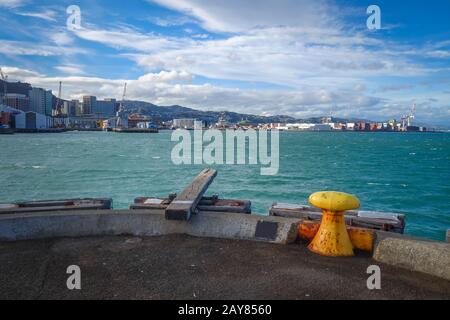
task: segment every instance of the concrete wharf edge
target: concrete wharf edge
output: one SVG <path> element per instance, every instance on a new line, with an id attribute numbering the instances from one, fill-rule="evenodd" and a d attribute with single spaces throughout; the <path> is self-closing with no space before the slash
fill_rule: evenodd
<path id="1" fill-rule="evenodd" d="M 289 244 L 295 242 L 297 238 L 297 229 L 301 219 L 229 213 L 211 212 L 201 212 L 193 216 L 189 222 L 183 221 L 173 221 L 165 220 L 165 210 L 89 210 L 88 211 L 25 213 L 20 214 L 0 215 L 0 241 L 14 241 L 71 237 L 111 236 L 126 235 L 148 237 L 181 234 L 198 237 L 259 241 L 263 241 L 278 244 Z M 450 244 L 424 240 L 383 232 L 377 232 L 373 257 L 375 261 L 402 268 L 412 271 L 417 271 L 445 279 L 450 280 Z M 261 237 L 258 230 L 261 224 L 268 224 L 277 228 L 270 239 Z"/>

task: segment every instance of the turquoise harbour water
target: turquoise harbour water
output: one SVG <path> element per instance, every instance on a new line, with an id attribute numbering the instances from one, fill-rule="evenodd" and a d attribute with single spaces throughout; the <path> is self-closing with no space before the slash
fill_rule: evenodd
<path id="1" fill-rule="evenodd" d="M 260 176 L 260 166 L 217 166 L 219 174 L 207 193 L 218 193 L 222 198 L 252 199 L 254 213 L 266 214 L 273 201 L 306 204 L 308 196 L 313 192 L 325 190 L 345 191 L 357 195 L 362 203 L 362 209 L 407 213 L 407 234 L 439 240 L 444 240 L 446 228 L 450 228 L 450 134 L 444 133 L 415 134 L 387 133 L 371 133 L 281 132 L 280 137 L 280 170 L 277 176 Z M 137 196 L 166 196 L 171 192 L 179 192 L 204 167 L 200 166 L 174 166 L 171 161 L 171 151 L 175 143 L 170 142 L 171 132 L 162 132 L 158 134 L 120 134 L 97 132 L 70 132 L 59 134 L 30 134 L 0 135 L 0 202 L 87 197 L 113 197 L 115 208 L 127 208 Z"/>

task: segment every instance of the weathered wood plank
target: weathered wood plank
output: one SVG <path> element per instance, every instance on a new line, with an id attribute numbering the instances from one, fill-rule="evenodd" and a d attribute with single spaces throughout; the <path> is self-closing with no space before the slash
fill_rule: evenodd
<path id="1" fill-rule="evenodd" d="M 182 193 L 175 198 L 167 208 L 165 211 L 166 219 L 171 220 L 181 220 L 188 221 L 205 193 L 209 186 L 217 175 L 217 171 L 212 169 L 205 169 L 192 181 L 190 185 L 185 188 Z"/>
<path id="2" fill-rule="evenodd" d="M 223 199 L 207 197 L 203 197 L 200 201 L 197 206 L 197 211 L 210 212 L 238 213 L 247 214 L 251 214 L 251 201 L 245 200 Z M 147 209 L 158 210 L 166 210 L 170 204 L 172 200 L 166 198 L 162 198 L 140 197 L 141 198 L 136 198 L 134 203 L 130 207 L 131 210 L 143 210 Z"/>
<path id="3" fill-rule="evenodd" d="M 40 206 L 36 207 L 24 207 L 14 208 L 6 210 L 0 210 L 0 215 L 26 213 L 52 212 L 53 211 L 70 211 L 93 210 L 110 210 L 105 208 L 103 205 L 81 205 L 79 206 L 56 206 L 44 207 Z"/>
<path id="4" fill-rule="evenodd" d="M 369 213 L 359 214 L 359 211 L 349 211 L 345 213 L 345 221 L 347 225 L 357 227 L 373 229 L 399 233 L 403 234 L 405 227 L 405 216 L 400 214 L 387 214 L 385 219 L 381 219 L 383 213 L 373 213 L 372 216 L 376 218 L 368 218 L 372 215 Z M 274 204 L 270 210 L 270 215 L 291 218 L 296 218 L 308 220 L 319 221 L 322 219 L 322 214 L 321 210 L 311 207 L 286 204 Z M 398 218 L 393 220 L 394 215 Z"/>

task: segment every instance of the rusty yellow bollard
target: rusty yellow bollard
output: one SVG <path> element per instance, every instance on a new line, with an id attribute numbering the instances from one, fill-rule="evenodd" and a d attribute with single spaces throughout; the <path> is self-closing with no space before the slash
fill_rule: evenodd
<path id="1" fill-rule="evenodd" d="M 319 230 L 313 240 L 308 247 L 311 251 L 321 255 L 335 257 L 354 256 L 353 246 L 350 239 L 345 223 L 344 212 L 348 210 L 357 209 L 360 207 L 360 201 L 354 196 L 349 194 L 338 192 L 319 192 L 311 195 L 309 201 L 312 205 L 323 210 L 323 218 Z"/>

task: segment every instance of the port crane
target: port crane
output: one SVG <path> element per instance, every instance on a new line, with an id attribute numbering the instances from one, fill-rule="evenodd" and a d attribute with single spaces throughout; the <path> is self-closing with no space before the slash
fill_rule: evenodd
<path id="1" fill-rule="evenodd" d="M 57 117 L 61 117 L 62 113 L 61 99 L 62 93 L 62 83 L 60 80 L 59 85 L 59 87 L 57 100 L 56 107 L 56 115 Z"/>
<path id="2" fill-rule="evenodd" d="M 127 89 L 127 83 L 125 83 L 121 102 L 120 103 L 119 108 L 116 114 L 116 127 L 118 128 L 122 127 L 123 123 L 122 122 L 122 116 L 125 110 L 124 107 L 124 102 L 126 97 Z"/>
<path id="3" fill-rule="evenodd" d="M 416 104 L 414 104 L 410 111 L 409 115 L 403 116 L 401 117 L 402 125 L 403 130 L 406 130 L 408 126 L 409 127 L 412 126 L 412 123 L 415 118 L 416 108 Z"/>
<path id="4" fill-rule="evenodd" d="M 2 69 L 0 67 L 0 77 L 2 81 L 3 79 L 4 85 L 4 96 L 6 100 L 7 92 L 7 84 L 8 76 L 5 74 L 4 73 Z"/>

